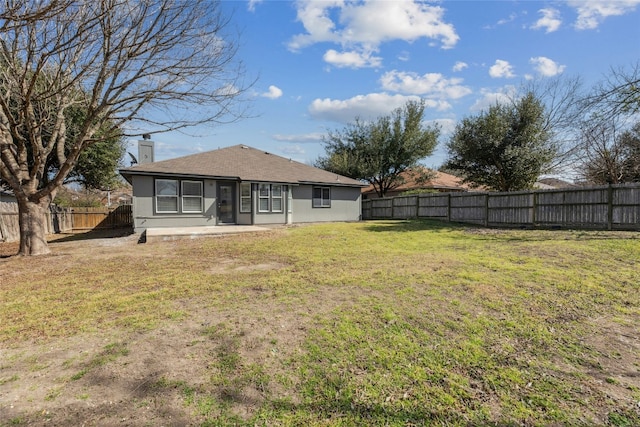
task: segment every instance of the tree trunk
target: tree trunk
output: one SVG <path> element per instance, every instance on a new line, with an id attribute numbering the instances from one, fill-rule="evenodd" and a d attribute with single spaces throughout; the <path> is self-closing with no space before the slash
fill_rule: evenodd
<path id="1" fill-rule="evenodd" d="M 39 203 L 28 201 L 19 200 L 19 214 L 20 242 L 19 255 L 29 256 L 34 255 L 41 255 L 50 253 L 46 238 L 47 222 L 47 214 L 49 205 L 48 200 L 45 199 Z"/>

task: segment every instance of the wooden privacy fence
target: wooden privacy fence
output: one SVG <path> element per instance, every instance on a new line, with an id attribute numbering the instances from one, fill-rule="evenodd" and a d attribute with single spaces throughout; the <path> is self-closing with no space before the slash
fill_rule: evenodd
<path id="1" fill-rule="evenodd" d="M 431 193 L 390 198 L 363 200 L 363 219 L 392 219 L 429 218 L 455 222 L 470 223 L 493 227 L 529 227 L 602 229 L 617 230 L 640 230 L 640 182 L 599 187 L 500 193 Z"/>
<path id="2" fill-rule="evenodd" d="M 133 226 L 132 205 L 123 205 L 114 209 L 102 208 L 63 208 L 52 205 L 47 215 L 46 232 L 50 234 L 97 229 L 128 227 Z M 19 220 L 17 203 L 9 203 L 1 202 L 0 207 L 0 241 L 19 241 Z"/>
<path id="3" fill-rule="evenodd" d="M 131 226 L 133 222 L 131 205 L 121 205 L 114 209 L 86 207 L 70 207 L 73 220 L 73 230 L 81 231 L 86 230 L 112 228 L 117 228 Z"/>

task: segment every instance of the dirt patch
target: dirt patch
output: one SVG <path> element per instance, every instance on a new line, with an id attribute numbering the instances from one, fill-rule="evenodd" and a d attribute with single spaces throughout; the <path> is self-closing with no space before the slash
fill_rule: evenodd
<path id="1" fill-rule="evenodd" d="M 232 274 L 238 272 L 263 271 L 276 270 L 284 269 L 288 265 L 276 262 L 254 264 L 244 263 L 238 259 L 220 259 L 208 270 L 212 274 Z"/>
<path id="2" fill-rule="evenodd" d="M 628 401 L 628 390 L 640 390 L 640 341 L 637 324 L 629 325 L 621 324 L 602 317 L 591 321 L 598 331 L 586 338 L 588 346 L 595 350 L 598 354 L 597 363 L 586 373 L 596 381 L 595 387 L 603 392 L 607 397 L 623 403 L 627 406 L 635 406 L 640 409 L 640 401 Z"/>
<path id="3" fill-rule="evenodd" d="M 238 354 L 244 364 L 259 364 L 268 368 L 272 376 L 292 353 L 298 351 L 307 329 L 306 321 L 288 307 L 252 305 L 249 310 L 226 312 L 200 306 L 195 301 L 181 301 L 180 308 L 189 314 L 185 319 L 168 323 L 155 330 L 138 333 L 114 331 L 53 340 L 46 343 L 23 343 L 1 351 L 0 362 L 0 423 L 18 420 L 34 425 L 192 425 L 202 420 L 196 409 L 186 404 L 187 391 L 200 391 L 217 369 L 211 368 L 222 351 L 232 351 Z M 263 400 L 265 391 L 285 396 L 291 392 L 274 383 L 261 388 L 245 387 L 241 395 L 227 396 L 239 416 L 249 416 Z M 223 397 L 225 389 L 214 391 Z"/>

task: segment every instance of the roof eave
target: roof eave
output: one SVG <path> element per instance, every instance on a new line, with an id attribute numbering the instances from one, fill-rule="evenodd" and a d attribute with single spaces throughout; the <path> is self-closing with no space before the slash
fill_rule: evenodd
<path id="1" fill-rule="evenodd" d="M 236 176 L 222 176 L 210 175 L 196 174 L 186 173 L 172 172 L 150 171 L 140 171 L 132 170 L 122 169 L 118 172 L 126 179 L 130 182 L 128 178 L 133 175 L 144 176 L 178 177 L 194 178 L 201 179 L 223 180 L 232 181 L 240 181 L 241 179 Z"/>
<path id="2" fill-rule="evenodd" d="M 369 184 L 357 183 L 347 183 L 336 181 L 331 182 L 327 181 L 298 181 L 299 184 L 304 185 L 322 185 L 329 186 L 352 187 L 361 187 L 363 188 L 368 187 Z"/>

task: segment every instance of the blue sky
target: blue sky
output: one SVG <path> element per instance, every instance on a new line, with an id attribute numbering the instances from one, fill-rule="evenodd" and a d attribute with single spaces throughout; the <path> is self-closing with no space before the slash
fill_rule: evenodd
<path id="1" fill-rule="evenodd" d="M 371 119 L 388 114 L 411 99 L 423 98 L 426 103 L 425 122 L 438 122 L 443 130 L 441 140 L 434 154 L 422 162 L 428 166 L 439 166 L 446 157 L 445 142 L 458 121 L 502 99 L 527 80 L 551 78 L 557 75 L 580 76 L 588 88 L 604 77 L 612 67 L 629 66 L 640 60 L 640 0 L 588 1 L 433 1 L 391 0 L 357 1 L 342 0 L 314 1 L 222 1 L 222 11 L 231 17 L 230 30 L 240 32 L 238 58 L 244 63 L 248 80 L 257 79 L 250 92 L 250 117 L 235 123 L 189 130 L 190 135 L 175 132 L 155 135 L 157 161 L 238 144 L 244 144 L 309 164 L 324 153 L 321 137 L 329 130 L 339 130 L 357 117 Z"/>

